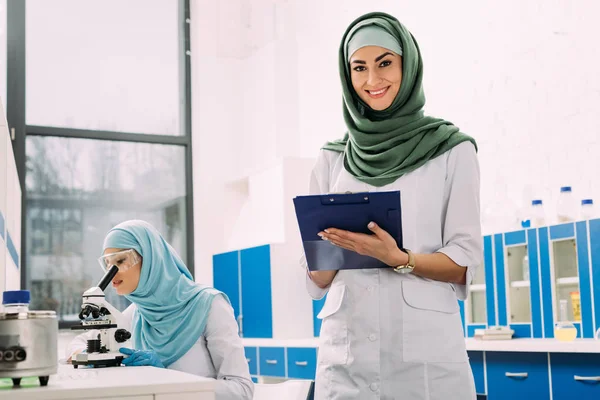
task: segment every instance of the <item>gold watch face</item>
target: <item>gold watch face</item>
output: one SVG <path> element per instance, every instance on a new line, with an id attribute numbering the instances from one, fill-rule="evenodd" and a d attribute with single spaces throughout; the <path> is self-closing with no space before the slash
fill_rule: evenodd
<path id="1" fill-rule="evenodd" d="M 407 264 L 408 265 L 401 265 L 395 268 L 394 269 L 395 272 L 405 274 L 403 273 L 408 273 L 412 271 L 413 269 L 413 267 Z"/>

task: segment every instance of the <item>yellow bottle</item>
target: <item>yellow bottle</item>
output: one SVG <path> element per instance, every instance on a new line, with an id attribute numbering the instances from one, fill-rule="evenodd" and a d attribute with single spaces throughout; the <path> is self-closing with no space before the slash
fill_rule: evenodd
<path id="1" fill-rule="evenodd" d="M 577 330 L 573 324 L 568 321 L 567 314 L 567 300 L 561 298 L 560 303 L 560 321 L 555 325 L 554 336 L 557 340 L 562 341 L 573 341 L 577 336 Z"/>
<path id="2" fill-rule="evenodd" d="M 580 295 L 579 291 L 575 291 L 570 293 L 572 307 L 573 311 L 574 321 L 581 321 L 581 310 Z"/>

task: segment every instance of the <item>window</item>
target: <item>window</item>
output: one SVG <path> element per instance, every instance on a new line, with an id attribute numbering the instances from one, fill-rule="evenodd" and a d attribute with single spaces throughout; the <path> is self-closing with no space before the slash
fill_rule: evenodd
<path id="1" fill-rule="evenodd" d="M 184 154 L 184 146 L 36 136 L 29 136 L 26 143 L 27 159 L 26 191 L 27 239 L 26 265 L 30 272 L 29 285 L 32 291 L 32 308 L 37 309 L 55 309 L 62 321 L 75 321 L 81 305 L 81 292 L 99 282 L 102 274 L 96 258 L 101 254 L 103 239 L 111 227 L 127 219 L 143 219 L 154 225 L 186 262 L 185 200 L 186 196 Z M 109 301 L 123 309 L 127 305 L 127 301 L 109 289 Z"/>
<path id="2" fill-rule="evenodd" d="M 7 7 L 6 0 L 0 0 L 0 102 L 2 103 L 4 110 L 6 110 L 7 88 L 7 12 Z M 5 119 L 5 116 L 1 117 Z"/>
<path id="3" fill-rule="evenodd" d="M 57 127 L 167 135 L 182 135 L 179 116 L 178 2 L 170 0 L 103 0 L 91 1 L 69 0 L 27 0 L 26 16 L 27 124 Z"/>
<path id="4" fill-rule="evenodd" d="M 6 60 L 11 73 L 11 111 L 6 117 L 16 132 L 13 148 L 23 186 L 22 287 L 32 291 L 32 308 L 56 310 L 62 327 L 68 327 L 78 320 L 82 293 L 99 282 L 103 272 L 97 262 L 106 232 L 116 224 L 129 219 L 143 219 L 154 225 L 179 254 L 193 274 L 193 257 L 191 251 L 193 240 L 192 214 L 189 55 L 189 0 L 120 0 L 87 1 L 69 0 L 12 2 L 7 9 L 5 0 L 0 0 L 0 22 L 10 21 L 12 28 L 6 34 L 10 49 L 16 56 Z M 129 302 L 109 287 L 106 299 L 122 311 Z M 6 48 L 0 47 L 0 57 L 6 57 Z"/>

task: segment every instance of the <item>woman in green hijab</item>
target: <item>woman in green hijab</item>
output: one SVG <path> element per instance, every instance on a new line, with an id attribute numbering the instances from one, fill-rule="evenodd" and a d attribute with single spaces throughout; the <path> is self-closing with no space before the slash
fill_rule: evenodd
<path id="1" fill-rule="evenodd" d="M 403 242 L 406 249 L 399 249 L 391 236 L 373 223 L 369 224 L 372 235 L 343 231 L 332 227 L 320 233 L 321 238 L 335 245 L 381 260 L 391 268 L 307 272 L 307 289 L 314 298 L 321 298 L 328 293 L 325 305 L 318 317 L 322 319 L 316 382 L 316 399 L 476 399 L 473 378 L 468 361 L 457 299 L 464 300 L 475 270 L 482 261 L 482 245 L 479 210 L 479 169 L 474 139 L 462 133 L 451 122 L 423 114 L 425 99 L 422 86 L 423 64 L 417 43 L 409 31 L 391 15 L 372 13 L 360 17 L 350 25 L 343 37 L 339 52 L 339 63 L 344 102 L 344 118 L 348 131 L 343 139 L 327 144 L 321 151 L 311 177 L 310 193 L 378 191 L 401 190 Z"/>

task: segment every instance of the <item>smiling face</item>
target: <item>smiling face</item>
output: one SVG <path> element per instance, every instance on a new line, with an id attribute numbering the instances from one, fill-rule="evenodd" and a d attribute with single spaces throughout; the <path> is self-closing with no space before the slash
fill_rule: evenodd
<path id="1" fill-rule="evenodd" d="M 123 249 L 112 248 L 108 248 L 103 252 L 107 265 L 116 265 L 119 267 L 119 271 L 112 280 L 112 284 L 118 295 L 126 295 L 132 293 L 137 288 L 140 279 L 142 262 L 142 257 L 135 253 L 136 257 L 131 258 L 126 255 Z"/>
<path id="2" fill-rule="evenodd" d="M 402 78 L 402 57 L 382 47 L 374 46 L 367 46 L 359 49 L 351 56 L 350 61 L 351 79 L 353 88 L 363 102 L 373 109 L 379 111 L 387 109 L 393 102 L 400 89 Z"/>

